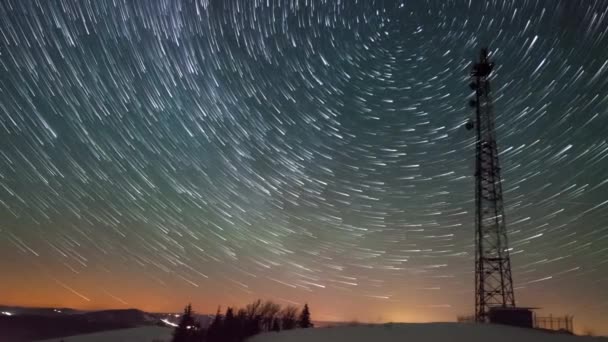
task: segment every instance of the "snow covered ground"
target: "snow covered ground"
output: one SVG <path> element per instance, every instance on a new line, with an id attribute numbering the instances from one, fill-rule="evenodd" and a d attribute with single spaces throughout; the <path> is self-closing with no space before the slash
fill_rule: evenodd
<path id="1" fill-rule="evenodd" d="M 52 339 L 41 341 L 39 342 L 57 342 L 61 341 L 70 342 L 162 342 L 167 342 L 171 340 L 173 328 L 154 326 L 145 326 L 136 328 L 112 330 L 88 334 L 78 335 Z"/>
<path id="2" fill-rule="evenodd" d="M 574 336 L 528 329 L 497 325 L 484 325 L 457 323 L 431 323 L 419 324 L 390 323 L 379 325 L 366 325 L 333 327 L 313 329 L 300 329 L 274 333 L 267 333 L 253 337 L 249 342 L 334 342 L 338 341 L 353 342 L 388 342 L 396 341 L 419 342 L 541 342 L 608 342 L 607 338 L 601 338 Z"/>

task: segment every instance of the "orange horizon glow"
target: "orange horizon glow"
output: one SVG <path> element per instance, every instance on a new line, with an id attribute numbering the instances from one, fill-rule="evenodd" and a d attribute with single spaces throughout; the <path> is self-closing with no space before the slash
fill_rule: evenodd
<path id="1" fill-rule="evenodd" d="M 228 303 L 212 303 L 194 298 L 190 301 L 155 301 L 154 295 L 133 294 L 132 299 L 125 304 L 117 302 L 111 299 L 104 301 L 99 300 L 83 301 L 79 296 L 48 291 L 44 295 L 40 292 L 34 295 L 26 292 L 12 292 L 19 295 L 10 298 L 0 297 L 0 305 L 33 308 L 67 308 L 86 311 L 107 310 L 134 309 L 155 313 L 180 313 L 186 304 L 191 303 L 196 313 L 214 315 L 219 305 L 224 311 L 227 306 L 242 307 L 256 299 L 245 299 Z M 378 315 L 376 310 L 367 312 L 362 307 L 358 314 L 348 313 L 328 309 L 329 305 L 319 304 L 315 299 L 307 302 L 311 308 L 314 321 L 331 323 L 348 322 L 354 322 L 366 324 L 399 323 L 415 323 L 456 322 L 456 315 L 451 315 L 452 310 L 438 314 L 422 310 L 401 310 L 390 304 L 381 306 L 383 314 Z M 607 335 L 606 328 L 600 317 L 596 321 L 579 322 L 575 317 L 575 334 L 586 334 L 590 331 L 597 335 Z M 282 305 L 290 305 L 290 303 L 273 298 L 259 297 L 263 300 L 272 300 Z"/>
<path id="2" fill-rule="evenodd" d="M 284 285 L 258 286 L 254 283 L 255 291 L 243 291 L 229 285 L 216 282 L 202 281 L 195 287 L 168 274 L 156 281 L 139 274 L 130 274 L 126 271 L 117 271 L 110 273 L 102 273 L 92 269 L 77 275 L 59 267 L 55 269 L 43 268 L 34 263 L 28 268 L 18 270 L 16 265 L 3 261 L 0 265 L 11 277 L 0 282 L 0 304 L 9 306 L 71 308 L 81 310 L 136 309 L 148 312 L 167 313 L 179 313 L 190 302 L 195 311 L 204 314 L 214 314 L 219 306 L 224 310 L 227 306 L 242 307 L 257 299 L 272 300 L 282 305 L 294 305 L 301 306 L 308 302 L 314 321 L 375 323 L 398 322 L 418 323 L 435 322 L 455 322 L 457 317 L 472 312 L 473 292 L 454 295 L 448 290 L 412 291 L 412 286 L 403 288 L 403 292 L 399 294 L 400 300 L 374 298 L 326 289 L 311 292 L 294 290 Z M 579 286 L 589 286 L 585 283 L 571 284 L 564 283 L 560 289 L 563 293 L 547 291 L 541 286 L 528 288 L 516 294 L 518 302 L 521 306 L 540 307 L 543 315 L 553 314 L 557 316 L 574 315 L 575 332 L 581 334 L 591 331 L 598 335 L 608 335 L 608 327 L 600 315 L 596 315 L 583 307 L 576 310 L 580 297 L 589 294 L 576 292 Z"/>

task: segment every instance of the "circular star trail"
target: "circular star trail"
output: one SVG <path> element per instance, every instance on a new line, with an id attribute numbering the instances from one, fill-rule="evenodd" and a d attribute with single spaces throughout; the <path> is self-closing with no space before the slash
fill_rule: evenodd
<path id="1" fill-rule="evenodd" d="M 607 283 L 608 260 L 608 3 L 601 1 L 478 1 L 474 0 L 382 1 L 204 1 L 12 1 L 0 2 L 0 270 L 10 279 L 1 286 L 0 300 L 10 304 L 115 307 L 134 306 L 154 311 L 176 309 L 190 300 L 203 311 L 260 297 L 291 303 L 311 303 L 320 320 L 448 320 L 473 310 L 473 135 L 462 126 L 473 113 L 468 106 L 468 73 L 480 47 L 488 46 L 497 65 L 492 81 L 517 303 L 577 315 L 580 326 L 592 326 L 608 313 Z"/>

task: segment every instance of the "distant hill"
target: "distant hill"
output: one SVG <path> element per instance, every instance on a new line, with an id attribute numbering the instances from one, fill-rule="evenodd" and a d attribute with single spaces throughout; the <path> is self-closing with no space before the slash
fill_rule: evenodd
<path id="1" fill-rule="evenodd" d="M 170 327 L 172 323 L 176 323 L 179 319 L 179 313 L 150 313 L 135 309 L 90 311 L 84 311 L 67 308 L 31 308 L 8 306 L 0 306 L 0 341 L 8 341 L 15 342 L 48 339 L 120 329 L 125 329 L 146 326 Z M 209 315 L 196 315 L 203 326 L 207 326 L 213 317 Z"/>
<path id="2" fill-rule="evenodd" d="M 33 315 L 37 315 L 52 316 L 68 314 L 83 313 L 84 311 L 67 308 L 44 308 L 28 307 L 8 306 L 4 306 L 0 305 L 0 312 L 7 312 L 13 315 L 22 315 L 26 314 Z"/>

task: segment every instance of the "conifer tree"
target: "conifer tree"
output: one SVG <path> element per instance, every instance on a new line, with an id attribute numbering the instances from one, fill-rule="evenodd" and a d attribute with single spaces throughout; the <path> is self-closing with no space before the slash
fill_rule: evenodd
<path id="1" fill-rule="evenodd" d="M 305 304 L 303 309 L 299 317 L 298 323 L 298 327 L 303 328 L 311 328 L 314 326 L 313 325 L 310 319 L 310 312 L 307 304 Z"/>
<path id="2" fill-rule="evenodd" d="M 222 336 L 223 334 L 223 317 L 221 313 L 221 309 L 219 307 L 213 321 L 210 325 L 207 332 L 207 340 L 211 342 L 219 342 L 223 340 Z"/>
<path id="3" fill-rule="evenodd" d="M 224 341 L 231 342 L 236 341 L 239 334 L 240 327 L 234 314 L 234 308 L 228 307 L 224 318 L 223 327 L 223 337 Z"/>
<path id="4" fill-rule="evenodd" d="M 277 318 L 275 319 L 274 319 L 272 324 L 271 331 L 278 332 L 281 330 L 280 324 L 280 320 Z"/>
<path id="5" fill-rule="evenodd" d="M 197 340 L 200 328 L 200 325 L 196 322 L 194 318 L 191 304 L 188 304 L 185 308 L 182 316 L 178 325 L 175 329 L 173 333 L 173 342 L 193 342 Z"/>

